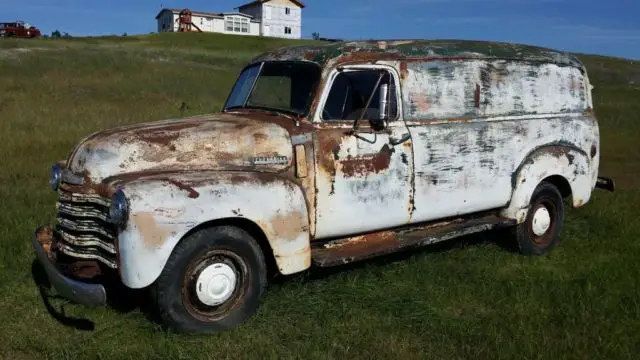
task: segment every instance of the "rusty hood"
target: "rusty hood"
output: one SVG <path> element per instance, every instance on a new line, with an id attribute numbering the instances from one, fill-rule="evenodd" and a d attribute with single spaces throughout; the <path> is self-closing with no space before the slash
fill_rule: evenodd
<path id="1" fill-rule="evenodd" d="M 78 144 L 68 159 L 67 164 L 72 172 L 87 177 L 94 183 L 100 183 L 106 178 L 131 173 L 165 171 L 238 170 L 279 171 L 289 166 L 292 160 L 292 150 L 291 139 L 286 128 L 274 122 L 253 119 L 249 117 L 220 113 L 180 119 L 174 119 L 124 126 L 98 132 L 89 136 Z"/>

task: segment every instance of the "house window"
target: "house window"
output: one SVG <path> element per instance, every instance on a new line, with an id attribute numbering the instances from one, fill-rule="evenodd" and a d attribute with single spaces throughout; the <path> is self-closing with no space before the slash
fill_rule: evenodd
<path id="1" fill-rule="evenodd" d="M 288 7 L 285 8 L 285 13 L 286 15 L 290 15 L 290 8 Z"/>
<path id="2" fill-rule="evenodd" d="M 228 17 L 225 21 L 225 27 L 227 32 L 248 33 L 249 31 L 249 19 L 242 17 Z"/>
<path id="3" fill-rule="evenodd" d="M 289 27 L 285 27 L 284 29 L 284 33 L 287 34 L 291 34 L 291 28 Z"/>

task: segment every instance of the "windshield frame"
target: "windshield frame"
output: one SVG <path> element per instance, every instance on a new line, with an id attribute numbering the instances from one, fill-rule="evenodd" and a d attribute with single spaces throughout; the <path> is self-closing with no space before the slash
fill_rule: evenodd
<path id="1" fill-rule="evenodd" d="M 228 95 L 222 107 L 222 112 L 246 109 L 257 110 L 261 110 L 271 112 L 278 112 L 299 117 L 307 117 L 310 113 L 315 98 L 322 78 L 322 67 L 315 62 L 299 60 L 264 60 L 266 61 L 255 62 L 247 64 L 239 73 L 233 85 L 229 91 Z M 310 96 L 303 112 L 297 112 L 291 109 L 286 109 L 273 107 L 252 105 L 247 104 L 263 71 L 265 64 L 283 64 L 281 65 L 291 64 L 315 67 L 318 71 L 318 75 L 311 87 Z M 228 104 L 235 88 L 238 84 L 243 73 L 248 69 L 255 66 L 259 67 L 258 73 L 251 85 L 251 88 L 243 104 L 229 107 Z"/>

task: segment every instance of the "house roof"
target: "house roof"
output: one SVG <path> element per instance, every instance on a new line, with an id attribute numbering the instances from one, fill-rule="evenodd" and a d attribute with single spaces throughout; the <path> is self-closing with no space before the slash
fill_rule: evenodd
<path id="1" fill-rule="evenodd" d="M 248 18 L 253 19 L 254 17 L 248 14 L 243 13 L 239 12 L 228 12 L 218 13 L 198 11 L 192 11 L 192 15 L 198 16 L 211 17 L 222 18 L 226 15 L 232 15 L 243 16 Z M 180 12 L 185 9 L 169 8 L 162 8 L 156 16 L 155 19 L 158 19 L 163 12 L 167 11 L 172 12 L 175 14 L 181 13 Z"/>
<path id="2" fill-rule="evenodd" d="M 465 58 L 488 59 L 499 59 L 547 62 L 565 66 L 583 67 L 579 59 L 569 53 L 546 48 L 520 44 L 483 41 L 459 40 L 370 40 L 366 41 L 343 41 L 326 44 L 293 46 L 278 49 L 267 52 L 254 58 L 252 62 L 285 60 L 292 61 L 310 61 L 324 67 L 329 62 L 337 64 L 358 61 L 396 60 L 417 57 L 435 59 Z"/>
<path id="3" fill-rule="evenodd" d="M 251 6 L 265 3 L 270 1 L 272 0 L 256 0 L 239 6 L 238 8 L 242 8 Z M 301 8 L 304 8 L 305 6 L 301 1 L 293 0 L 289 0 Z"/>

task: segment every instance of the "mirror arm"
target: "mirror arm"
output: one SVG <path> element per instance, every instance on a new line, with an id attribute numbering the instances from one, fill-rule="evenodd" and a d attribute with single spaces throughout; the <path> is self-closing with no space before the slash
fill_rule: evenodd
<path id="1" fill-rule="evenodd" d="M 390 138 L 389 141 L 391 145 L 395 146 L 405 142 L 411 138 L 411 137 L 410 133 L 405 133 L 407 134 L 401 135 L 403 136 L 399 139 Z"/>
<path id="2" fill-rule="evenodd" d="M 369 107 L 373 97 L 379 86 L 382 79 L 384 75 L 384 71 L 380 71 L 380 74 L 372 91 L 367 101 L 363 111 L 361 115 L 355 121 L 352 130 L 350 131 L 350 135 L 356 134 L 355 133 L 359 122 L 364 116 L 366 112 L 366 111 Z"/>

